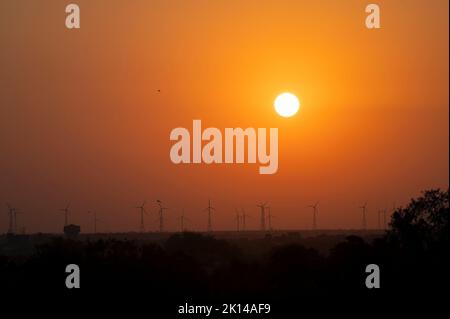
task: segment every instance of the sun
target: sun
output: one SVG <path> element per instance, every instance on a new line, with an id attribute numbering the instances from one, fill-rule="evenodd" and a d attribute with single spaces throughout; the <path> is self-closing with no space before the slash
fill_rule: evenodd
<path id="1" fill-rule="evenodd" d="M 298 99 L 295 95 L 291 93 L 286 92 L 277 96 L 277 97 L 274 102 L 274 107 L 276 111 L 280 116 L 285 117 L 291 117 L 297 113 L 299 109 L 300 105 L 300 103 Z"/>

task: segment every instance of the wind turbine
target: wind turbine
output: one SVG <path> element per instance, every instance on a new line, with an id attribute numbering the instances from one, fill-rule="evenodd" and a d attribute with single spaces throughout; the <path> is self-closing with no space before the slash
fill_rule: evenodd
<path id="1" fill-rule="evenodd" d="M 208 212 L 208 220 L 207 231 L 210 232 L 212 231 L 212 211 L 216 209 L 215 208 L 211 206 L 211 202 L 209 198 L 208 201 L 208 207 L 203 210 L 209 211 Z"/>
<path id="2" fill-rule="evenodd" d="M 100 220 L 97 217 L 97 213 L 95 212 L 93 212 L 94 229 L 94 234 L 98 233 L 97 232 L 97 222 Z M 88 211 L 88 215 L 89 214 L 93 213 L 90 211 Z"/>
<path id="3" fill-rule="evenodd" d="M 140 232 L 145 232 L 144 214 L 148 215 L 148 214 L 145 208 L 146 201 L 145 200 L 141 206 L 137 206 L 134 208 L 140 209 Z"/>
<path id="4" fill-rule="evenodd" d="M 387 229 L 389 225 L 388 224 L 387 219 L 386 221 L 387 209 L 385 209 L 384 216 L 384 221 L 385 229 Z M 392 217 L 392 216 L 396 211 L 397 210 L 396 201 L 394 201 L 393 204 L 392 208 L 392 212 L 390 216 Z M 401 210 L 401 205 L 400 208 Z"/>
<path id="5" fill-rule="evenodd" d="M 271 207 L 269 206 L 267 207 L 268 211 L 268 222 L 269 230 L 271 231 L 273 230 L 272 225 L 272 218 L 276 217 L 275 216 L 271 214 Z"/>
<path id="6" fill-rule="evenodd" d="M 265 231 L 266 230 L 265 219 L 265 210 L 267 207 L 267 202 L 266 202 L 256 206 L 261 209 L 261 218 L 260 223 L 261 221 L 260 228 L 261 226 L 261 231 Z"/>
<path id="7" fill-rule="evenodd" d="M 243 208 L 241 209 L 242 215 L 242 230 L 245 231 L 246 229 L 246 217 L 251 217 L 247 214 L 246 214 L 244 209 Z"/>
<path id="8" fill-rule="evenodd" d="M 388 228 L 387 227 L 386 218 L 387 213 L 387 209 L 384 209 L 383 212 L 383 221 L 384 229 Z"/>
<path id="9" fill-rule="evenodd" d="M 185 222 L 189 222 L 190 221 L 186 216 L 185 218 L 185 213 L 183 208 L 182 210 L 182 214 L 180 218 L 181 222 L 181 232 L 184 232 L 185 230 Z"/>
<path id="10" fill-rule="evenodd" d="M 65 219 L 64 226 L 67 226 L 68 224 L 68 217 L 69 213 L 70 201 L 66 206 L 65 208 L 59 209 L 59 210 L 64 212 Z"/>
<path id="11" fill-rule="evenodd" d="M 365 230 L 366 230 L 366 216 L 367 202 L 365 202 L 364 205 L 363 205 L 358 208 L 362 209 L 362 229 Z"/>
<path id="12" fill-rule="evenodd" d="M 237 225 L 237 232 L 241 231 L 240 230 L 240 218 L 241 220 L 238 209 L 235 209 L 236 213 L 236 217 L 235 218 Z"/>
<path id="13" fill-rule="evenodd" d="M 378 229 L 381 229 L 381 218 L 382 210 L 379 209 L 377 213 Z"/>
<path id="14" fill-rule="evenodd" d="M 8 209 L 9 222 L 8 233 L 14 233 L 14 224 L 15 208 L 14 208 L 8 203 L 6 203 L 6 205 Z"/>
<path id="15" fill-rule="evenodd" d="M 13 230 L 14 228 L 14 233 L 18 233 L 18 227 L 17 218 L 17 214 L 23 214 L 23 212 L 22 211 L 18 211 L 15 207 L 13 214 L 14 220 Z"/>
<path id="16" fill-rule="evenodd" d="M 313 214 L 312 225 L 312 229 L 315 230 L 317 229 L 317 222 L 318 206 L 319 202 L 318 201 L 313 205 L 306 206 L 313 209 Z"/>
<path id="17" fill-rule="evenodd" d="M 164 216 L 163 214 L 164 210 L 165 210 L 169 209 L 165 207 L 164 208 L 161 201 L 159 200 L 156 201 L 159 207 L 159 228 L 160 232 L 163 232 L 164 228 Z"/>

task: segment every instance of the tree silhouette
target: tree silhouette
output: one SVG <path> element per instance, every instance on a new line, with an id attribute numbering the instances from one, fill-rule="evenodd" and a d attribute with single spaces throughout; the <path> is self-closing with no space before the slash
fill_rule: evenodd
<path id="1" fill-rule="evenodd" d="M 410 249 L 427 250 L 437 246 L 448 246 L 448 238 L 449 230 L 448 226 L 449 216 L 449 191 L 443 192 L 438 189 L 423 192 L 419 198 L 413 200 L 404 208 L 399 208 L 393 213 L 390 225 L 392 230 L 389 235 L 403 247 Z"/>
<path id="2" fill-rule="evenodd" d="M 442 289 L 447 289 L 449 281 L 448 234 L 449 204 L 448 191 L 428 190 L 403 208 L 396 209 L 390 221 L 391 230 L 383 235 L 361 237 L 327 234 L 305 238 L 296 234 L 272 234 L 264 238 L 218 239 L 211 235 L 186 232 L 172 235 L 163 241 L 155 242 L 141 236 L 134 240 L 106 238 L 92 241 L 51 236 L 45 240 L 37 236 L 32 251 L 21 254 L 11 254 L 18 244 L 7 240 L 0 242 L 0 286 L 6 290 L 15 289 L 19 290 L 44 287 L 53 291 L 64 289 L 65 266 L 70 263 L 78 264 L 83 272 L 82 286 L 87 291 L 132 291 L 145 290 L 145 297 L 161 300 L 184 300 L 188 297 L 210 298 L 215 297 L 224 300 L 234 297 L 276 300 L 296 299 L 302 296 L 335 296 L 340 295 L 353 298 L 385 295 L 409 297 L 436 297 Z M 368 289 L 365 285 L 367 264 L 376 264 L 381 268 L 381 289 Z"/>

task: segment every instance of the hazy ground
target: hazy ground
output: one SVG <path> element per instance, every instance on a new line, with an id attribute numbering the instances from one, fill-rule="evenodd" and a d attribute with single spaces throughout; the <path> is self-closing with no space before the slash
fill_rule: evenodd
<path id="1" fill-rule="evenodd" d="M 347 236 L 354 235 L 362 238 L 369 242 L 384 235 L 386 231 L 380 230 L 342 230 L 293 230 L 285 231 L 281 230 L 271 231 L 220 231 L 208 233 L 204 232 L 194 232 L 206 236 L 211 236 L 216 239 L 224 240 L 241 248 L 250 255 L 279 245 L 294 244 L 299 244 L 309 248 L 313 248 L 317 250 L 322 254 L 328 254 L 329 250 L 338 243 L 344 241 Z M 49 234 L 40 233 L 36 234 L 8 236 L 7 234 L 0 235 L 0 254 L 7 255 L 26 255 L 32 253 L 36 245 L 44 244 L 57 237 L 66 237 L 62 234 Z M 135 232 L 129 232 L 125 233 L 113 233 L 81 234 L 75 238 L 75 240 L 84 241 L 91 241 L 115 239 L 116 240 L 131 241 L 141 244 L 151 243 L 164 244 L 171 236 L 182 233 L 178 232 L 147 232 L 143 233 Z"/>

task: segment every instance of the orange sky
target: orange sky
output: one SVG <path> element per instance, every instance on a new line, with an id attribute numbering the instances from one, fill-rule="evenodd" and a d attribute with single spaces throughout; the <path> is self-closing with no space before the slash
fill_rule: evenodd
<path id="1" fill-rule="evenodd" d="M 365 29 L 365 6 L 370 1 L 228 0 L 75 1 L 81 8 L 81 30 L 67 30 L 64 25 L 66 4 L 52 1 L 6 1 L 0 2 L 0 202 L 10 202 L 24 211 L 18 221 L 30 231 L 61 231 L 64 216 L 56 210 L 71 200 L 73 211 L 71 221 L 82 225 L 82 230 L 92 231 L 88 210 L 96 210 L 102 222 L 98 228 L 105 231 L 138 230 L 139 212 L 133 208 L 145 198 L 153 215 L 147 221 L 147 229 L 156 229 L 155 200 L 160 199 L 167 205 L 167 229 L 178 229 L 180 212 L 183 206 L 191 222 L 187 227 L 202 230 L 206 229 L 206 213 L 202 211 L 210 197 L 216 210 L 213 228 L 234 229 L 234 207 L 244 207 L 251 216 L 247 228 L 258 228 L 258 201 L 268 201 L 273 209 L 275 228 L 311 228 L 311 211 L 304 207 L 320 199 L 319 228 L 351 228 L 361 226 L 359 206 L 368 200 L 368 227 L 375 227 L 377 209 L 403 203 L 424 189 L 435 187 L 448 188 L 449 130 L 448 1 L 377 1 L 381 7 L 381 30 Z M 192 119 L 201 119 L 203 126 L 223 127 L 277 127 L 279 131 L 279 169 L 275 175 L 258 175 L 258 165 L 173 165 L 169 157 L 171 129 L 181 126 L 191 129 Z M 302 104 L 299 114 L 291 118 L 281 118 L 273 110 L 273 99 L 284 90 L 296 93 Z M 8 229 L 6 205 L 0 217 L 0 231 Z"/>

